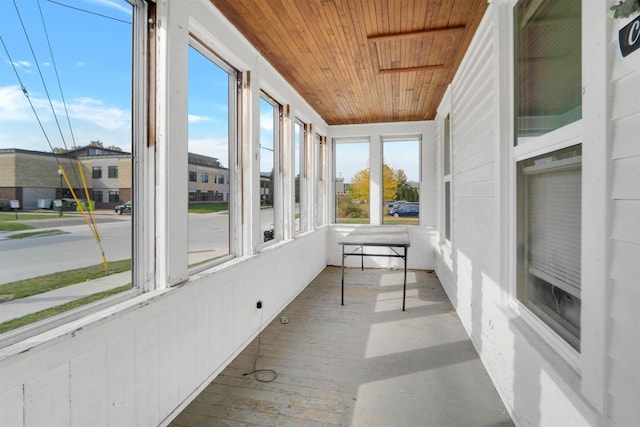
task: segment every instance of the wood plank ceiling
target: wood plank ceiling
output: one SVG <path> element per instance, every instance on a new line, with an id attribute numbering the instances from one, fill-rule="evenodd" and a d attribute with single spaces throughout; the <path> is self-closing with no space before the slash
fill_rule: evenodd
<path id="1" fill-rule="evenodd" d="M 445 89 L 451 81 L 487 7 L 487 0 L 210 0 L 323 118 L 329 125 L 424 120 L 433 119 Z"/>

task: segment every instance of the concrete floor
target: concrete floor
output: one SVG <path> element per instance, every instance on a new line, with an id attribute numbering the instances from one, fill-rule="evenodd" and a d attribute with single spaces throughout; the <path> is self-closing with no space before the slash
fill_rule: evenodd
<path id="1" fill-rule="evenodd" d="M 512 422 L 435 274 L 422 271 L 408 271 L 406 311 L 402 312 L 402 271 L 348 269 L 345 273 L 345 306 L 340 306 L 340 268 L 328 267 L 183 411 L 172 423 L 173 427 L 196 426 L 332 426 L 493 426 L 513 426 Z M 273 382 L 261 382 L 256 379 L 270 380 L 274 374 L 267 372 L 245 375 L 255 368 L 272 369 L 278 374 Z M 281 324 L 280 316 L 288 317 L 288 324 Z"/>

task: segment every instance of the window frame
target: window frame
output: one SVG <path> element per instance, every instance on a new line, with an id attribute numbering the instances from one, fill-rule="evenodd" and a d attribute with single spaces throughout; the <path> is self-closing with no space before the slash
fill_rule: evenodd
<path id="1" fill-rule="evenodd" d="M 335 224 L 345 224 L 338 222 L 338 194 L 336 190 L 337 176 L 337 157 L 338 153 L 337 146 L 340 144 L 367 144 L 367 149 L 368 161 L 367 161 L 370 179 L 371 181 L 371 171 L 370 156 L 372 143 L 370 137 L 361 138 L 359 137 L 342 137 L 338 138 L 332 138 L 332 156 L 333 160 L 332 165 L 332 178 L 331 182 L 332 186 L 331 192 L 333 193 L 333 199 L 332 222 Z M 372 224 L 372 219 L 371 210 L 369 207 L 367 222 L 362 224 Z M 371 186 L 369 182 L 369 201 L 371 201 Z M 345 187 L 345 194 L 346 192 L 346 185 Z M 341 178 L 345 179 L 347 178 L 343 177 Z"/>
<path id="2" fill-rule="evenodd" d="M 441 246 L 447 249 L 450 257 L 454 238 L 454 233 L 453 220 L 454 216 L 453 201 L 453 171 L 454 167 L 453 158 L 453 132 L 452 120 L 451 91 L 450 86 L 444 95 L 442 103 L 443 110 L 438 112 L 440 116 L 439 125 L 440 129 L 439 134 L 439 142 L 440 152 L 439 156 L 440 172 L 440 202 L 439 236 Z M 446 153 L 448 149 L 448 160 Z"/>
<path id="3" fill-rule="evenodd" d="M 109 167 L 108 165 L 108 178 L 115 179 L 119 178 L 118 177 L 118 166 L 114 166 L 110 165 Z"/>
<path id="4" fill-rule="evenodd" d="M 262 196 L 262 189 L 268 188 L 268 181 L 266 187 L 262 185 L 263 180 L 260 169 L 261 150 L 260 141 L 260 131 L 256 142 L 257 144 L 256 151 L 258 155 L 257 157 L 255 179 L 259 183 L 257 185 L 259 193 L 257 209 L 257 214 L 252 220 L 258 223 L 256 227 L 257 231 L 256 235 L 257 243 L 255 247 L 260 251 L 283 240 L 285 236 L 283 228 L 282 214 L 284 207 L 282 202 L 283 198 L 282 166 L 283 164 L 282 153 L 283 137 L 285 125 L 285 112 L 289 107 L 279 101 L 264 90 L 260 89 L 258 99 L 258 122 L 261 116 L 260 100 L 263 100 L 273 108 L 273 174 L 272 181 L 273 193 L 272 198 L 273 220 L 273 235 L 272 239 L 265 241 L 261 224 L 262 222 L 261 206 Z"/>
<path id="5" fill-rule="evenodd" d="M 291 198 L 292 204 L 292 214 L 293 234 L 296 235 L 307 231 L 308 203 L 307 205 L 308 189 L 308 182 L 309 184 L 307 165 L 308 156 L 307 141 L 307 136 L 309 129 L 309 125 L 297 117 L 293 121 L 294 131 L 292 135 L 292 148 L 293 166 L 291 177 L 293 184 L 293 193 Z M 296 192 L 295 188 L 296 170 L 296 162 L 299 169 L 298 196 L 299 210 L 299 221 L 296 222 L 295 214 Z M 297 125 L 300 129 L 299 138 L 296 142 L 296 134 L 295 129 Z M 298 142 L 298 150 L 295 150 L 296 144 Z M 296 228 L 296 223 L 300 225 Z"/>
<path id="6" fill-rule="evenodd" d="M 102 166 L 92 166 L 92 179 L 102 179 Z"/>
<path id="7" fill-rule="evenodd" d="M 505 55 L 504 70 L 508 73 L 511 86 L 505 89 L 511 99 L 508 114 L 510 121 L 503 129 L 509 135 L 505 159 L 508 173 L 505 177 L 509 183 L 507 197 L 510 201 L 506 206 L 506 214 L 510 224 L 507 242 L 509 248 L 507 274 L 510 285 L 508 291 L 508 306 L 521 318 L 577 372 L 581 372 L 581 353 L 574 348 L 542 319 L 527 307 L 518 297 L 518 238 L 518 188 L 517 184 L 518 170 L 517 166 L 519 162 L 576 145 L 582 145 L 583 152 L 582 163 L 582 206 L 585 204 L 584 180 L 589 168 L 585 168 L 584 119 L 582 118 L 546 133 L 534 137 L 524 143 L 517 144 L 516 124 L 517 116 L 516 112 L 517 104 L 516 99 L 517 91 L 516 60 L 516 9 L 519 2 L 515 1 L 509 7 L 511 12 L 508 16 L 511 30 L 509 40 L 505 47 L 509 48 L 508 55 Z M 585 210 L 582 208 L 581 240 L 585 241 Z M 585 322 L 582 321 L 580 343 L 581 349 L 585 334 Z M 585 33 L 584 23 L 585 17 L 583 8 L 581 17 L 582 37 Z M 584 85 L 584 62 L 586 58 L 582 55 L 582 76 Z M 581 258 L 584 259 L 584 242 L 581 249 Z M 582 313 L 581 320 L 586 319 Z M 582 305 L 584 314 L 584 299 Z M 582 44 L 584 52 L 584 40 Z"/>
<path id="8" fill-rule="evenodd" d="M 385 224 L 384 207 L 385 202 L 384 197 L 384 166 L 386 162 L 385 157 L 385 149 L 386 143 L 392 144 L 405 142 L 406 143 L 417 143 L 418 147 L 417 153 L 418 163 L 418 199 L 419 207 L 418 224 L 404 224 L 408 226 L 420 226 L 421 222 L 421 216 L 420 211 L 425 210 L 420 200 L 422 181 L 422 135 L 418 134 L 414 135 L 394 136 L 381 136 L 381 152 L 380 175 L 383 183 L 380 187 L 381 212 L 382 224 L 387 225 L 395 225 L 393 224 Z"/>
<path id="9" fill-rule="evenodd" d="M 190 32 L 189 42 L 187 44 L 187 50 L 191 48 L 228 74 L 227 84 L 228 96 L 228 154 L 228 169 L 229 177 L 227 199 L 229 213 L 228 224 L 229 229 L 228 234 L 229 238 L 228 245 L 229 253 L 216 258 L 191 267 L 187 266 L 188 275 L 192 275 L 227 262 L 241 255 L 242 246 L 240 242 L 241 233 L 237 226 L 240 222 L 239 216 L 241 211 L 240 207 L 242 202 L 239 197 L 234 197 L 230 200 L 229 194 L 240 194 L 237 190 L 239 186 L 238 141 L 239 129 L 241 125 L 240 119 L 242 115 L 240 111 L 240 94 L 241 82 L 243 77 L 241 72 L 213 49 L 208 46 L 196 33 Z M 187 203 L 191 201 L 197 201 L 197 188 L 196 191 L 189 190 Z M 210 171 L 217 177 L 218 169 Z M 207 174 L 207 183 L 209 183 L 209 172 L 200 171 Z M 198 170 L 195 169 L 196 181 L 198 177 Z M 209 200 L 207 190 L 202 190 L 207 192 L 207 200 Z M 193 171 L 189 170 L 189 175 Z M 187 251 L 189 245 L 187 241 Z"/>

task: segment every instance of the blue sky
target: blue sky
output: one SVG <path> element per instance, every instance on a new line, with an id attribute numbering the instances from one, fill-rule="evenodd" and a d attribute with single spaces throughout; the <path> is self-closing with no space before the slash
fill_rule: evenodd
<path id="1" fill-rule="evenodd" d="M 419 180 L 420 148 L 417 140 L 395 141 L 390 141 L 384 142 L 383 149 L 384 162 L 394 169 L 403 169 L 409 181 L 413 181 L 417 182 Z M 349 183 L 357 172 L 369 166 L 369 143 L 363 142 L 347 142 L 337 144 L 336 151 L 336 176 L 345 178 L 345 182 Z"/>
<path id="2" fill-rule="evenodd" d="M 0 46 L 0 148 L 18 148 L 41 151 L 50 151 L 48 139 L 53 147 L 73 147 L 73 138 L 78 146 L 86 145 L 92 140 L 100 140 L 107 146 L 119 146 L 126 151 L 130 151 L 131 108 L 130 104 L 131 42 L 131 7 L 123 0 L 60 0 L 69 8 L 48 0 L 0 0 L 0 34 L 13 63 L 13 67 L 4 47 Z M 46 137 L 21 89 L 16 71 L 23 84 L 46 132 Z M 71 6 L 114 18 L 110 19 L 70 8 Z M 63 102 L 63 95 L 73 131 L 71 136 Z M 56 115 L 62 131 L 62 136 L 55 119 Z M 62 91 L 58 87 L 56 68 Z M 54 117 L 50 104 L 56 112 Z M 52 56 L 47 44 L 51 45 Z"/>

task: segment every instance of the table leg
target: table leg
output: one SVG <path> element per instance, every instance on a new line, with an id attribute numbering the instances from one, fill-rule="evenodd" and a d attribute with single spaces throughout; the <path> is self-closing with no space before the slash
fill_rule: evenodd
<path id="1" fill-rule="evenodd" d="M 341 287 L 341 305 L 344 305 L 344 270 L 345 250 L 345 245 L 342 245 L 342 265 L 341 272 L 342 270 Z"/>
<path id="2" fill-rule="evenodd" d="M 404 249 L 404 258 L 403 256 L 404 264 L 404 272 L 403 293 L 403 300 L 402 311 L 405 311 L 405 307 L 406 289 L 407 266 L 407 253 L 408 249 L 406 246 Z"/>

